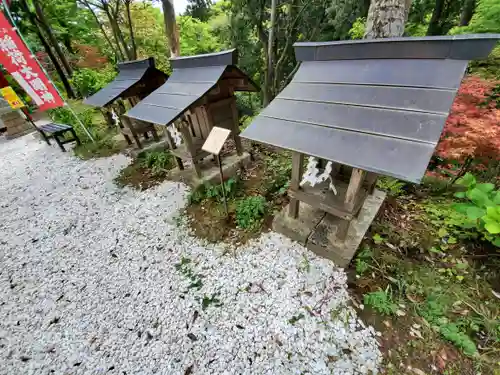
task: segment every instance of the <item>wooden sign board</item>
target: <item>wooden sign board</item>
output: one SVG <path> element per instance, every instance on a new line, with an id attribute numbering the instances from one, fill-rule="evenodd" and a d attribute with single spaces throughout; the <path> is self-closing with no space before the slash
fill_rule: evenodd
<path id="1" fill-rule="evenodd" d="M 229 136 L 231 131 L 228 129 L 217 127 L 213 127 L 205 142 L 202 147 L 202 151 L 203 150 L 210 153 L 218 156 L 225 142 Z"/>

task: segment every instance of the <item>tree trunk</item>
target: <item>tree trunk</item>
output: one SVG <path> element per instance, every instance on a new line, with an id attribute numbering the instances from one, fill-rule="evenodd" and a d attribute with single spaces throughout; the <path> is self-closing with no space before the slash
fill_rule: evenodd
<path id="1" fill-rule="evenodd" d="M 106 41 L 113 52 L 117 61 L 125 60 L 124 59 L 124 57 L 119 49 L 115 48 L 115 47 L 110 39 L 107 34 L 103 26 L 94 10 L 86 0 L 83 0 L 84 5 L 87 7 L 92 14 L 102 33 Z"/>
<path id="2" fill-rule="evenodd" d="M 271 8 L 270 25 L 267 49 L 268 47 L 267 58 L 267 66 L 265 78 L 264 82 L 263 95 L 263 106 L 265 107 L 269 104 L 272 99 L 271 87 L 273 80 L 273 72 L 274 42 L 274 37 L 276 14 L 276 0 L 271 0 Z"/>
<path id="3" fill-rule="evenodd" d="M 427 33 L 428 36 L 439 35 L 441 34 L 441 26 L 440 22 L 442 17 L 445 3 L 445 0 L 436 0 L 436 2 L 431 18 L 428 28 Z"/>
<path id="4" fill-rule="evenodd" d="M 465 0 L 465 2 L 462 11 L 460 21 L 460 26 L 468 26 L 474 14 L 476 4 L 476 0 Z"/>
<path id="5" fill-rule="evenodd" d="M 176 22 L 175 15 L 175 11 L 174 7 L 173 0 L 162 0 L 162 4 L 164 19 L 165 29 L 167 40 L 167 44 L 169 48 L 170 52 L 170 58 L 179 56 L 181 52 L 180 49 L 179 35 Z"/>
<path id="6" fill-rule="evenodd" d="M 116 21 L 112 15 L 109 8 L 107 4 L 106 3 L 103 9 L 108 19 L 115 43 L 122 57 L 122 60 L 127 60 L 128 58 L 128 54 L 126 49 L 124 53 L 124 51 L 122 47 L 118 33 L 117 28 L 118 27 Z"/>
<path id="7" fill-rule="evenodd" d="M 137 49 L 134 32 L 133 27 L 130 8 L 131 0 L 127 0 L 125 3 L 127 17 L 129 30 L 131 45 L 131 55 L 133 60 L 137 60 Z"/>
<path id="8" fill-rule="evenodd" d="M 36 15 L 30 10 L 26 0 L 21 0 L 19 3 L 24 12 L 27 14 L 32 24 L 41 43 L 53 64 L 55 69 L 63 84 L 65 88 L 68 98 L 74 98 L 76 97 L 75 93 L 66 76 L 63 69 L 60 64 L 53 52 L 49 44 L 40 30 L 40 26 L 37 21 Z"/>
<path id="9" fill-rule="evenodd" d="M 69 76 L 72 76 L 73 70 L 70 65 L 59 44 L 53 33 L 49 23 L 46 18 L 40 3 L 39 0 L 33 0 L 33 4 L 35 8 L 35 10 L 39 23 L 45 32 L 50 42 L 66 71 Z"/>
<path id="10" fill-rule="evenodd" d="M 407 8 L 411 2 L 407 0 L 372 0 L 369 8 L 366 26 L 365 39 L 371 39 L 393 37 L 401 37 L 404 33 L 405 22 L 407 17 Z"/>

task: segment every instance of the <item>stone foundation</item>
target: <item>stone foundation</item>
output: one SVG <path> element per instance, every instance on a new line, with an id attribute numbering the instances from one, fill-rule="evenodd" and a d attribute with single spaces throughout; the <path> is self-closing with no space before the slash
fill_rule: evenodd
<path id="1" fill-rule="evenodd" d="M 350 224 L 346 240 L 341 242 L 336 238 L 337 226 L 342 220 L 320 210 L 314 209 L 310 206 L 300 201 L 299 216 L 296 220 L 288 216 L 289 206 L 288 204 L 275 218 L 273 222 L 273 230 L 283 234 L 301 244 L 322 257 L 332 260 L 337 266 L 344 267 L 348 266 L 368 229 L 375 217 L 385 198 L 386 194 L 379 190 L 375 190 L 373 194 L 369 195 L 364 202 L 362 207 L 357 217 Z"/>
<path id="2" fill-rule="evenodd" d="M 31 124 L 25 120 L 19 111 L 16 110 L 11 112 L 5 113 L 1 115 L 1 119 L 6 129 L 5 133 L 4 133 L 7 139 L 11 139 L 19 137 L 32 132 L 35 130 Z"/>

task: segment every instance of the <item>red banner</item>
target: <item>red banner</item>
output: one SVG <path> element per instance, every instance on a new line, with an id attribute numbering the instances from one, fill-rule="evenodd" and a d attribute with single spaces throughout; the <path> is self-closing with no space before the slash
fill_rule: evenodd
<path id="1" fill-rule="evenodd" d="M 40 110 L 46 110 L 64 105 L 64 101 L 60 96 L 50 80 L 40 67 L 35 58 L 30 52 L 15 30 L 2 12 L 0 12 L 0 62 L 4 67 L 12 76 L 33 100 Z"/>

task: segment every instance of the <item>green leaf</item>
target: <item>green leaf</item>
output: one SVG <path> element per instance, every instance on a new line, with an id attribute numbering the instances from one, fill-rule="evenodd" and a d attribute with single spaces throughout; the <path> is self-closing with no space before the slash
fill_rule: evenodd
<path id="1" fill-rule="evenodd" d="M 440 249 L 433 246 L 434 247 L 431 247 L 428 251 L 432 253 L 442 254 L 440 253 L 442 253 Z"/>
<path id="2" fill-rule="evenodd" d="M 480 218 L 486 215 L 486 210 L 482 208 L 476 207 L 469 207 L 466 212 L 468 217 L 469 218 L 473 220 L 479 219 Z"/>
<path id="3" fill-rule="evenodd" d="M 500 206 L 498 207 L 487 207 L 486 211 L 488 217 L 500 222 Z"/>
<path id="4" fill-rule="evenodd" d="M 500 236 L 496 238 L 491 242 L 495 245 L 495 246 L 500 247 Z"/>
<path id="5" fill-rule="evenodd" d="M 476 179 L 473 174 L 472 174 L 468 172 L 469 173 L 467 173 L 457 181 L 457 184 L 468 187 L 474 186 L 476 183 Z"/>
<path id="6" fill-rule="evenodd" d="M 467 210 L 470 208 L 474 208 L 477 207 L 469 203 L 458 203 L 452 205 L 452 208 L 456 211 L 463 214 L 467 214 Z"/>
<path id="7" fill-rule="evenodd" d="M 438 232 L 438 236 L 440 237 L 444 237 L 448 235 L 448 230 L 447 232 L 446 228 L 440 228 Z"/>
<path id="8" fill-rule="evenodd" d="M 457 243 L 457 239 L 454 237 L 450 236 L 447 241 L 448 244 L 455 244 Z"/>
<path id="9" fill-rule="evenodd" d="M 456 192 L 454 195 L 455 197 L 460 198 L 464 198 L 466 197 L 466 193 L 464 192 Z"/>
<path id="10" fill-rule="evenodd" d="M 485 228 L 489 233 L 494 234 L 499 234 L 500 232 L 500 223 L 498 222 L 489 222 L 485 224 Z"/>
<path id="11" fill-rule="evenodd" d="M 383 243 L 384 240 L 377 232 L 372 238 L 375 243 L 375 244 L 379 244 Z"/>
<path id="12" fill-rule="evenodd" d="M 490 183 L 482 183 L 476 185 L 475 188 L 480 190 L 486 193 L 488 193 L 494 190 L 495 186 L 494 184 Z"/>
<path id="13" fill-rule="evenodd" d="M 492 203 L 489 199 L 488 195 L 483 191 L 477 188 L 473 188 L 473 189 L 468 191 L 467 193 L 467 197 L 472 201 L 479 206 L 484 207 L 489 205 Z"/>
<path id="14" fill-rule="evenodd" d="M 458 270 L 464 270 L 468 268 L 468 265 L 469 264 L 460 262 L 456 264 L 455 267 Z"/>
<path id="15" fill-rule="evenodd" d="M 493 203 L 499 205 L 500 205 L 500 191 L 497 191 L 495 196 L 493 198 Z"/>

